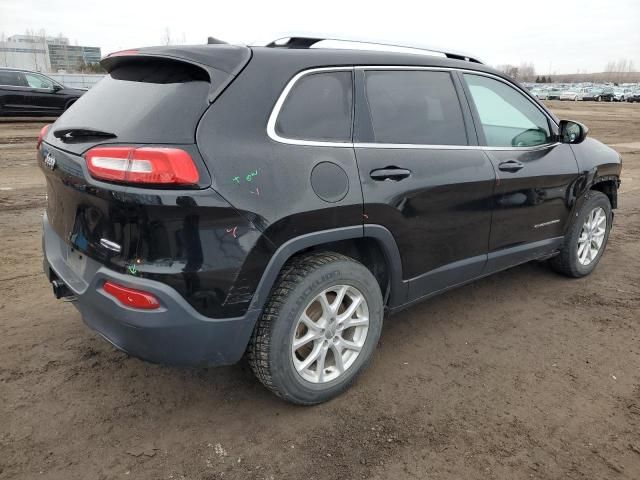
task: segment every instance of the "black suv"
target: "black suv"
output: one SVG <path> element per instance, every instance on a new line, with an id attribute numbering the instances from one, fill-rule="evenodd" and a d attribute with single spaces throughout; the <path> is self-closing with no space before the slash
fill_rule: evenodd
<path id="1" fill-rule="evenodd" d="M 44 219 L 44 267 L 57 296 L 72 299 L 87 324 L 120 349 L 153 362 L 182 365 L 222 365 L 236 362 L 246 355 L 259 380 L 283 399 L 302 404 L 318 404 L 344 391 L 369 362 L 378 341 L 385 312 L 394 312 L 451 288 L 530 260 L 549 259 L 554 269 L 576 278 L 594 270 L 605 249 L 617 200 L 621 160 L 617 152 L 588 137 L 583 124 L 559 120 L 516 82 L 472 59 L 455 54 L 411 54 L 372 50 L 312 48 L 320 39 L 294 38 L 260 47 L 217 45 L 146 48 L 115 53 L 101 60 L 109 74 L 52 125 L 41 132 L 37 158 L 46 177 L 48 205 Z"/>
<path id="2" fill-rule="evenodd" d="M 85 93 L 87 89 L 80 89 L 67 87 L 40 73 L 24 70 L 0 68 L 0 116 L 59 116 L 75 102 L 79 97 Z"/>

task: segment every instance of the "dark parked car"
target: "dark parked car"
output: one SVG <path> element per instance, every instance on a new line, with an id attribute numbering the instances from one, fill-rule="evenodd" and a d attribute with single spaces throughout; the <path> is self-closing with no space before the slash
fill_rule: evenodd
<path id="1" fill-rule="evenodd" d="M 635 90 L 627 94 L 626 99 L 627 102 L 631 102 L 632 103 L 636 102 L 640 102 L 640 90 Z"/>
<path id="2" fill-rule="evenodd" d="M 56 295 L 73 301 L 86 323 L 118 348 L 149 361 L 181 365 L 222 365 L 237 362 L 245 353 L 256 376 L 280 397 L 303 405 L 327 401 L 347 389 L 372 358 L 386 312 L 393 313 L 449 289 L 524 262 L 549 259 L 554 269 L 574 278 L 591 274 L 604 252 L 617 203 L 621 158 L 615 151 L 587 136 L 587 128 L 576 122 L 560 120 L 510 78 L 464 55 L 418 55 L 385 51 L 309 48 L 319 40 L 299 37 L 259 47 L 213 45 L 145 48 L 112 54 L 101 61 L 108 74 L 40 136 L 37 156 L 47 183 L 47 206 L 43 224 L 44 267 Z"/>
<path id="3" fill-rule="evenodd" d="M 582 96 L 584 101 L 590 100 L 601 101 L 606 101 L 610 102 L 615 100 L 615 94 L 613 88 L 609 87 L 596 87 L 589 90 Z"/>
<path id="4" fill-rule="evenodd" d="M 0 68 L 0 116 L 59 116 L 75 102 L 79 97 L 85 93 L 86 89 L 69 88 L 40 73 L 24 70 Z"/>

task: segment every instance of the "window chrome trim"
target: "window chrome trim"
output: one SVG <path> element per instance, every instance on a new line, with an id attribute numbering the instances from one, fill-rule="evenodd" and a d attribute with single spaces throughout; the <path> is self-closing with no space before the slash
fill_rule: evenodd
<path id="1" fill-rule="evenodd" d="M 561 144 L 561 142 L 555 142 L 528 147 L 499 147 L 468 145 L 440 145 L 418 144 L 405 144 L 383 143 L 355 143 L 352 145 L 356 148 L 373 148 L 396 149 L 422 149 L 445 150 L 470 150 L 493 151 L 535 151 L 553 147 Z"/>
<path id="2" fill-rule="evenodd" d="M 484 76 L 497 80 L 518 91 L 527 98 L 527 93 L 520 87 L 494 74 L 470 69 L 447 67 L 375 65 L 359 65 L 357 66 L 328 67 L 311 68 L 297 73 L 287 84 L 280 95 L 270 115 L 267 125 L 267 133 L 269 138 L 280 143 L 305 146 L 313 146 L 363 148 L 406 149 L 462 150 L 509 151 L 534 151 L 557 146 L 562 142 L 554 142 L 528 147 L 518 147 L 514 146 L 502 147 L 471 145 L 442 145 L 420 144 L 381 143 L 363 143 L 318 141 L 299 139 L 293 139 L 280 136 L 275 129 L 277 118 L 285 101 L 296 82 L 306 75 L 321 72 L 367 70 L 387 70 L 396 71 L 415 70 L 457 72 L 473 74 Z M 538 103 L 528 100 L 541 111 L 551 123 L 558 127 L 558 123 Z"/>
<path id="3" fill-rule="evenodd" d="M 280 136 L 275 129 L 277 118 L 285 101 L 295 84 L 303 77 L 310 74 L 326 72 L 341 71 L 353 71 L 354 67 L 348 66 L 346 67 L 329 67 L 315 68 L 302 71 L 296 74 L 288 83 L 280 95 L 272 111 L 267 124 L 267 133 L 270 138 L 277 142 L 288 144 L 310 146 L 354 147 L 352 142 L 340 142 L 318 141 L 299 139 L 293 139 Z"/>

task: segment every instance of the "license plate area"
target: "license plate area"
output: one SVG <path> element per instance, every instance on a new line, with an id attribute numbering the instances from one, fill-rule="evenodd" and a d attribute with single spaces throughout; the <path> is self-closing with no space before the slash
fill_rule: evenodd
<path id="1" fill-rule="evenodd" d="M 87 261 L 87 257 L 82 253 L 68 246 L 67 255 L 67 264 L 72 271 L 80 277 L 83 278 L 86 270 Z"/>

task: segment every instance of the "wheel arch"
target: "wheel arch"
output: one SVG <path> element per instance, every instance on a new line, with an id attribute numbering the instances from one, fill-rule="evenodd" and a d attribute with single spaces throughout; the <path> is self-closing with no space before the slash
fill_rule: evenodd
<path id="1" fill-rule="evenodd" d="M 612 209 L 617 209 L 617 194 L 620 181 L 619 177 L 612 175 L 607 176 L 595 177 L 588 190 L 594 190 L 599 191 L 604 194 L 608 197 L 611 204 Z"/>
<path id="2" fill-rule="evenodd" d="M 251 301 L 250 310 L 261 310 L 269 297 L 279 274 L 285 264 L 294 256 L 311 251 L 327 250 L 342 253 L 354 248 L 361 254 L 357 259 L 370 269 L 380 283 L 382 279 L 381 290 L 388 306 L 395 306 L 404 303 L 406 296 L 406 290 L 402 277 L 402 267 L 400 254 L 396 243 L 390 231 L 383 226 L 367 224 L 313 232 L 290 239 L 279 247 L 272 256 L 262 276 Z"/>

